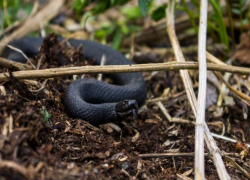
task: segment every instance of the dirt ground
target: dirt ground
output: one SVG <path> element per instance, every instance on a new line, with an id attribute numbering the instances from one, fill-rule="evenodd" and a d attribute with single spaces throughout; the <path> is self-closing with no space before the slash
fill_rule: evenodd
<path id="1" fill-rule="evenodd" d="M 0 179 L 6 180 L 11 179 L 107 179 L 143 179 L 147 180 L 156 179 L 194 179 L 194 152 L 195 118 L 187 98 L 179 72 L 143 72 L 148 88 L 148 96 L 144 106 L 140 110 L 138 118 L 113 124 L 94 126 L 80 119 L 73 119 L 68 117 L 63 104 L 65 92 L 68 86 L 73 80 L 72 76 L 56 78 L 20 81 L 11 75 L 12 69 L 0 67 L 0 73 L 5 73 L 9 78 L 9 82 L 0 82 Z M 220 139 L 215 139 L 217 144 L 221 151 L 228 155 L 243 169 L 250 173 L 250 163 L 248 153 L 242 160 L 239 154 L 242 150 L 240 142 L 250 143 L 250 122 L 247 116 L 248 106 L 229 92 L 225 100 L 233 103 L 224 103 L 217 107 L 217 100 L 219 96 L 219 92 L 215 85 L 209 82 L 207 93 L 206 121 L 211 132 L 238 140 L 237 147 L 234 143 Z M 51 35 L 44 43 L 34 61 L 40 63 L 40 69 L 56 67 L 64 67 L 92 65 L 94 61 L 82 59 L 82 53 L 79 48 L 61 47 L 56 40 L 56 36 Z M 158 54 L 154 53 L 143 53 L 133 57 L 133 61 L 137 63 L 163 62 L 172 61 L 174 57 L 173 53 Z M 218 175 L 212 159 L 206 148 L 205 168 L 207 180 L 218 179 Z M 233 164 L 223 158 L 227 170 L 232 179 L 248 179 Z M 248 55 L 250 39 L 245 38 L 245 42 L 241 44 L 235 55 L 237 60 Z M 174 123 L 170 122 L 164 115 L 157 104 L 161 101 L 171 117 L 178 120 Z M 196 95 L 198 91 L 198 71 L 190 71 Z M 233 76 L 230 83 L 237 84 L 237 76 Z M 196 55 L 190 54 L 189 58 L 197 59 Z M 246 87 L 242 87 L 242 91 L 249 94 Z M 85 75 L 85 77 L 96 78 L 96 75 Z M 246 63 L 237 62 L 238 66 Z M 103 80 L 109 82 L 108 77 Z M 245 36 L 250 37 L 248 32 Z M 173 154 L 167 156 L 168 152 Z M 222 56 L 217 50 L 216 53 Z"/>
<path id="2" fill-rule="evenodd" d="M 0 142 L 2 163 L 0 172 L 3 179 L 119 179 L 177 179 L 177 174 L 182 174 L 193 177 L 194 160 L 193 155 L 162 157 L 141 157 L 142 154 L 159 153 L 194 153 L 194 125 L 190 123 L 170 123 L 164 116 L 154 100 L 149 101 L 140 113 L 137 120 L 131 120 L 115 124 L 119 128 L 113 128 L 107 125 L 95 127 L 82 120 L 69 118 L 65 112 L 63 102 L 64 92 L 71 81 L 72 77 L 48 79 L 42 89 L 35 91 L 37 84 L 43 84 L 44 80 L 21 82 L 12 77 L 11 81 L 1 84 L 0 108 L 1 138 Z M 172 88 L 169 95 L 164 98 L 162 102 L 172 117 L 187 119 L 193 121 L 194 117 L 182 86 L 178 72 L 165 73 L 160 72 L 154 76 L 149 73 L 143 73 L 147 81 L 149 94 L 161 94 L 169 85 L 169 78 L 173 79 L 170 84 Z M 243 118 L 241 105 L 236 104 L 232 106 L 221 106 L 222 114 L 216 118 L 215 105 L 211 106 L 207 111 L 206 119 L 212 132 L 219 134 L 226 128 L 225 137 L 234 135 L 240 139 L 249 142 L 249 121 Z M 242 160 L 235 155 L 235 144 L 221 140 L 216 140 L 219 148 L 227 153 L 232 153 L 235 161 L 248 170 L 249 158 Z M 205 159 L 207 179 L 218 179 L 216 170 L 209 155 Z M 234 179 L 243 179 L 243 175 L 229 163 L 225 161 L 228 172 Z M 43 107 L 52 116 L 46 121 L 42 112 Z M 56 66 L 56 62 L 46 61 L 44 68 Z M 42 49 L 39 55 L 50 56 Z M 78 50 L 70 49 L 65 54 L 72 51 L 79 54 Z M 77 65 L 90 64 L 86 60 Z M 1 73 L 9 70 L 1 67 Z M 52 48 L 52 52 L 57 52 Z"/>

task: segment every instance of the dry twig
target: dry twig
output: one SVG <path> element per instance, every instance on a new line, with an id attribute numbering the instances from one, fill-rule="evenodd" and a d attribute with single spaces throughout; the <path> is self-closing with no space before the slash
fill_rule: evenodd
<path id="1" fill-rule="evenodd" d="M 175 33 L 174 20 L 174 15 L 173 11 L 174 9 L 174 5 L 172 2 L 171 6 L 170 4 L 166 10 L 167 17 L 167 30 L 172 46 L 174 50 L 175 55 L 177 62 L 185 62 L 185 60 L 183 54 L 181 53 L 181 49 Z M 192 109 L 196 116 L 197 108 L 197 103 L 196 98 L 194 92 L 192 88 L 192 82 L 190 78 L 187 70 L 180 70 L 181 77 L 184 84 L 187 95 L 191 105 Z"/>
<path id="2" fill-rule="evenodd" d="M 224 154 L 224 158 L 228 161 L 237 169 L 243 173 L 243 174 L 246 178 L 250 179 L 250 174 L 237 163 L 231 158 L 229 156 L 225 155 Z"/>
<path id="3" fill-rule="evenodd" d="M 230 178 L 226 170 L 220 154 L 220 151 L 215 142 L 210 132 L 206 123 L 204 121 L 205 131 L 205 138 L 207 146 L 209 150 L 212 155 L 213 161 L 216 167 L 218 174 L 221 179 L 230 179 Z M 169 37 L 170 37 L 171 43 L 174 49 L 175 54 L 177 61 L 185 61 L 178 42 L 177 39 L 174 29 L 174 23 L 173 4 L 172 6 L 168 6 L 167 11 L 167 29 Z M 197 115 L 197 101 L 193 91 L 192 86 L 191 80 L 187 72 L 180 71 L 181 76 L 187 93 L 188 98 L 195 116 Z"/>
<path id="4" fill-rule="evenodd" d="M 204 135 L 205 113 L 206 99 L 207 79 L 206 53 L 206 47 L 207 17 L 207 0 L 203 0 L 201 1 L 200 10 L 200 20 L 199 24 L 198 45 L 198 50 L 199 72 L 199 80 L 198 101 L 197 114 L 196 118 L 195 135 L 195 179 L 205 179 L 204 153 Z"/>
<path id="5" fill-rule="evenodd" d="M 171 122 L 172 117 L 170 115 L 167 111 L 162 102 L 160 101 L 159 101 L 156 103 L 162 112 L 166 119 L 170 122 Z"/>
<path id="6" fill-rule="evenodd" d="M 18 70 L 29 70 L 33 69 L 33 67 L 29 65 L 25 64 L 12 61 L 8 60 L 9 59 L 5 59 L 1 57 L 0 58 L 0 67 L 4 67 L 16 70 L 20 71 Z"/>
<path id="7" fill-rule="evenodd" d="M 4 47 L 5 46 L 6 46 L 11 49 L 15 51 L 16 51 L 22 55 L 33 68 L 34 69 L 36 69 L 35 65 L 31 62 L 31 61 L 26 55 L 23 51 L 10 45 L 0 44 L 1 45 Z"/>
<path id="8" fill-rule="evenodd" d="M 0 160 L 0 169 L 7 168 L 11 169 L 19 173 L 25 177 L 25 178 L 29 179 L 30 174 L 31 175 L 25 167 L 13 161 L 4 160 Z"/>
<path id="9" fill-rule="evenodd" d="M 194 62 L 169 62 L 167 63 L 160 63 L 144 64 L 122 65 L 118 65 L 96 66 L 83 66 L 77 67 L 59 68 L 55 68 L 39 70 L 30 70 L 14 72 L 13 73 L 14 76 L 19 79 L 28 79 L 45 78 L 49 78 L 66 76 L 80 74 L 97 74 L 102 73 L 106 74 L 115 73 L 121 73 L 138 72 L 161 71 L 171 71 L 183 69 L 198 69 L 198 63 Z M 250 75 L 250 68 L 245 68 L 227 65 L 227 66 L 218 65 L 211 63 L 207 63 L 208 70 L 227 72 Z M 3 72 L 0 75 L 0 81 L 8 81 L 8 79 Z"/>
<path id="10" fill-rule="evenodd" d="M 240 91 L 239 91 L 234 88 L 226 81 L 224 79 L 221 74 L 222 73 L 216 72 L 214 72 L 217 77 L 223 82 L 228 89 L 230 89 L 230 91 L 234 93 L 239 99 L 243 101 L 250 106 L 250 97 Z M 220 65 L 227 67 L 230 66 L 226 64 L 208 52 L 206 54 L 208 60 L 217 64 Z"/>
<path id="11" fill-rule="evenodd" d="M 139 154 L 139 157 L 142 158 L 159 158 L 174 157 L 172 156 L 179 157 L 193 157 L 194 155 L 193 151 L 192 153 L 155 153 L 143 154 Z M 205 152 L 205 156 L 207 156 L 210 154 L 206 153 Z"/>

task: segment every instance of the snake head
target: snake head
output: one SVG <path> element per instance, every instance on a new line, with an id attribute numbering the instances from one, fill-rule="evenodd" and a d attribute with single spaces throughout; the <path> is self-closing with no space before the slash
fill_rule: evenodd
<path id="1" fill-rule="evenodd" d="M 137 118 L 138 106 L 138 104 L 136 100 L 126 100 L 118 102 L 115 108 L 117 116 L 120 119 L 127 119 L 133 117 L 133 118 Z"/>

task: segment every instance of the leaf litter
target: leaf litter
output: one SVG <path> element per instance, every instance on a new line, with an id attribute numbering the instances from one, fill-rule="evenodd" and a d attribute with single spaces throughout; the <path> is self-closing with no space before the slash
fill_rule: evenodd
<path id="1" fill-rule="evenodd" d="M 9 179 L 132 179 L 176 179 L 181 176 L 193 178 L 194 156 L 180 157 L 181 156 L 166 157 L 140 158 L 140 154 L 161 153 L 194 153 L 194 125 L 190 123 L 172 123 L 168 121 L 157 104 L 160 99 L 171 117 L 191 121 L 195 119 L 193 115 L 178 72 L 143 73 L 148 87 L 148 99 L 152 102 L 147 102 L 146 106 L 138 116 L 138 119 L 116 123 L 120 130 L 112 130 L 102 127 L 96 127 L 82 120 L 69 118 L 65 112 L 63 101 L 64 93 L 69 84 L 73 81 L 72 77 L 68 77 L 48 79 L 43 90 L 32 92 L 28 89 L 38 89 L 32 84 L 17 80 L 7 68 L 0 68 L 0 72 L 6 72 L 11 81 L 0 84 L 0 163 L 0 176 Z M 234 138 L 239 140 L 236 144 L 222 140 L 216 140 L 217 144 L 222 151 L 233 154 L 237 152 L 241 155 L 242 159 L 235 155 L 234 159 L 239 165 L 249 172 L 249 157 L 248 150 L 244 143 L 250 142 L 249 121 L 243 114 L 249 109 L 229 92 L 227 96 L 231 96 L 235 104 L 216 106 L 216 100 L 219 95 L 219 91 L 212 82 L 209 90 L 209 99 L 206 112 L 206 119 L 212 132 Z M 81 47 L 75 48 L 68 46 L 63 46 L 59 43 L 54 35 L 49 35 L 45 40 L 34 62 L 40 62 L 39 69 L 54 67 L 67 66 L 93 65 L 93 60 L 82 59 Z M 137 58 L 139 63 L 160 62 L 166 62 L 174 59 L 173 54 L 148 53 L 148 48 L 142 48 L 133 60 L 135 63 Z M 205 161 L 206 179 L 218 179 L 217 173 L 210 157 L 206 156 Z M 249 50 L 248 46 L 240 45 L 234 56 L 240 63 L 245 64 L 244 54 Z M 244 179 L 243 175 L 228 163 L 225 163 L 230 176 L 236 179 Z M 194 89 L 197 94 L 197 70 L 190 73 L 194 81 Z M 235 85 L 237 80 L 233 77 L 230 82 Z M 41 85 L 43 80 L 37 80 L 37 84 Z M 242 90 L 247 92 L 246 87 L 242 87 Z M 196 55 L 189 55 L 195 59 Z"/>

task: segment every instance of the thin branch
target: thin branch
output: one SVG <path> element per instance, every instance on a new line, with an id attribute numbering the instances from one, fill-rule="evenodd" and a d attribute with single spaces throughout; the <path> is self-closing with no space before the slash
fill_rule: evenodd
<path id="1" fill-rule="evenodd" d="M 29 179 L 29 174 L 30 176 L 28 169 L 24 167 L 24 166 L 13 161 L 4 160 L 0 160 L 0 169 L 6 168 L 11 169 L 12 173 L 14 170 L 14 172 L 18 172 L 19 173 L 24 177 L 28 179 Z"/>
<path id="2" fill-rule="evenodd" d="M 220 139 L 224 139 L 222 140 L 229 141 L 235 143 L 237 143 L 237 140 L 224 136 L 213 133 L 210 133 L 214 136 L 213 137 Z M 250 148 L 250 144 L 246 144 L 248 148 Z"/>
<path id="3" fill-rule="evenodd" d="M 219 148 L 217 147 L 216 143 L 213 138 L 206 123 L 207 122 L 204 123 L 205 129 L 205 140 L 210 153 L 211 153 L 212 157 L 220 179 L 230 179 L 230 178 L 226 170 L 224 163 L 223 163 Z M 176 59 L 180 62 L 181 61 L 185 61 L 185 60 L 181 51 L 180 48 L 174 29 L 174 23 L 173 4 L 172 7 L 168 6 L 166 14 L 167 14 L 167 29 L 169 37 L 171 41 L 171 43 L 174 49 Z M 197 114 L 197 101 L 192 88 L 192 84 L 189 76 L 187 72 L 185 73 L 182 71 L 180 71 L 181 76 L 186 90 L 188 99 L 192 108 L 193 112 L 196 117 Z"/>
<path id="4" fill-rule="evenodd" d="M 101 61 L 100 66 L 104 66 L 106 62 L 106 57 L 107 56 L 103 55 Z M 98 81 L 102 81 L 103 77 L 103 74 L 98 74 L 98 78 L 97 76 Z"/>
<path id="5" fill-rule="evenodd" d="M 102 128 L 106 129 L 110 128 L 116 130 L 114 131 L 120 132 L 121 130 L 121 128 L 117 125 L 113 123 L 109 123 L 101 125 Z M 100 66 L 104 66 L 106 62 L 106 57 L 107 56 L 103 55 L 101 61 Z M 103 74 L 98 74 L 98 78 L 97 76 L 98 81 L 102 81 L 103 79 Z"/>
<path id="6" fill-rule="evenodd" d="M 199 180 L 201 179 L 205 179 L 205 174 L 204 153 L 204 133 L 205 115 L 206 99 L 207 77 L 206 53 L 206 43 L 207 21 L 207 0 L 203 0 L 201 1 L 200 10 L 200 20 L 199 24 L 198 45 L 198 50 L 199 72 L 199 80 L 198 101 L 197 114 L 196 118 L 195 135 L 195 179 Z"/>
<path id="7" fill-rule="evenodd" d="M 211 54 L 212 53 L 206 52 L 206 58 L 210 61 L 216 64 L 223 65 L 223 66 L 227 66 L 229 65 L 223 62 L 219 59 Z"/>
<path id="8" fill-rule="evenodd" d="M 143 154 L 139 154 L 139 157 L 142 158 L 159 158 L 174 157 L 172 156 L 177 157 L 193 157 L 194 155 L 193 151 L 192 153 L 155 153 Z M 208 153 L 204 154 L 207 156 L 208 156 Z"/>
<path id="9" fill-rule="evenodd" d="M 27 57 L 23 51 L 10 45 L 0 44 L 1 46 L 5 47 L 6 46 L 11 49 L 15 51 L 16 51 L 22 55 L 33 68 L 34 69 L 36 69 L 35 65 L 31 62 L 31 60 Z"/>
<path id="10" fill-rule="evenodd" d="M 192 153 L 153 153 L 143 154 L 139 154 L 139 157 L 142 158 L 161 158 L 174 157 L 172 156 L 177 157 L 194 157 L 194 152 L 190 152 Z M 233 153 L 224 153 L 224 155 L 230 155 L 238 157 L 240 155 Z M 208 153 L 203 154 L 206 156 L 210 156 L 210 154 Z"/>
<path id="11" fill-rule="evenodd" d="M 249 179 L 250 179 L 250 174 L 237 163 L 231 158 L 229 156 L 225 155 L 224 158 L 228 161 L 237 169 L 242 172 L 245 177 Z"/>
<path id="12" fill-rule="evenodd" d="M 1 57 L 0 58 L 0 67 L 4 67 L 20 71 L 21 70 L 32 70 L 33 68 L 32 66 L 25 64 L 12 61 L 8 60 L 9 59 L 5 59 Z"/>
<path id="13" fill-rule="evenodd" d="M 60 68 L 56 68 L 37 70 L 29 70 L 13 72 L 14 76 L 19 79 L 28 79 L 45 78 L 49 78 L 67 76 L 81 74 L 97 74 L 102 73 L 106 74 L 115 73 L 119 73 L 140 72 L 163 71 L 175 71 L 183 69 L 198 69 L 198 63 L 194 62 L 170 62 L 166 63 L 160 63 L 144 64 L 122 65 L 118 65 L 96 66 L 84 66 L 74 67 Z M 226 65 L 228 66 L 219 65 L 212 63 L 208 63 L 207 66 L 208 70 L 236 73 L 244 75 L 250 75 L 250 68 L 246 68 L 234 66 Z M 0 73 L 0 81 L 8 81 L 8 79 L 5 75 L 5 73 Z"/>
<path id="14" fill-rule="evenodd" d="M 162 102 L 160 101 L 159 101 L 156 103 L 162 112 L 166 119 L 170 122 L 171 122 L 172 117 L 170 115 L 167 111 Z"/>
<path id="15" fill-rule="evenodd" d="M 188 120 L 180 118 L 173 117 L 171 120 L 171 123 L 176 123 L 189 124 L 194 124 L 195 126 L 195 122 Z"/>
<path id="16" fill-rule="evenodd" d="M 217 77 L 218 78 L 225 84 L 228 89 L 236 95 L 239 99 L 243 101 L 248 105 L 250 106 L 250 97 L 240 91 L 239 91 L 235 89 L 226 81 L 224 79 L 221 74 L 222 73 L 214 72 Z"/>
<path id="17" fill-rule="evenodd" d="M 174 18 L 174 1 L 169 1 L 172 2 L 168 6 L 166 10 L 167 19 L 166 24 L 167 22 L 167 32 L 171 42 L 172 46 L 174 50 L 175 55 L 177 62 L 185 62 L 185 60 L 178 41 L 175 32 L 175 28 L 174 23 L 175 25 Z M 189 100 L 190 102 L 191 107 L 195 116 L 196 116 L 197 108 L 197 102 L 192 86 L 192 82 L 190 78 L 187 70 L 180 70 L 180 74 Z"/>
<path id="18" fill-rule="evenodd" d="M 239 99 L 243 101 L 248 105 L 250 106 L 250 97 L 240 91 L 239 91 L 234 88 L 225 80 L 224 79 L 221 74 L 222 73 L 216 72 L 213 73 L 224 83 L 224 84 L 228 89 L 236 95 Z M 226 67 L 229 66 L 223 62 L 208 52 L 206 52 L 207 59 L 210 61 L 215 63 L 219 65 L 222 65 Z"/>

